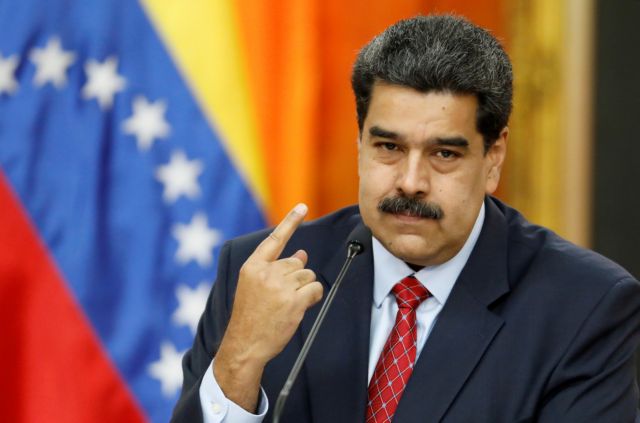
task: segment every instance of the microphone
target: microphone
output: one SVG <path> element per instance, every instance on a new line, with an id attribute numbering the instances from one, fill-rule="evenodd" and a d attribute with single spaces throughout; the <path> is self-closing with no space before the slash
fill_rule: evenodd
<path id="1" fill-rule="evenodd" d="M 339 273 L 324 302 L 305 342 L 293 366 L 277 399 L 274 410 L 273 423 L 278 423 L 291 389 L 300 371 L 312 344 L 329 308 L 344 277 L 354 257 L 363 252 L 364 248 L 363 244 L 357 240 L 350 240 L 347 249 L 347 257 Z"/>

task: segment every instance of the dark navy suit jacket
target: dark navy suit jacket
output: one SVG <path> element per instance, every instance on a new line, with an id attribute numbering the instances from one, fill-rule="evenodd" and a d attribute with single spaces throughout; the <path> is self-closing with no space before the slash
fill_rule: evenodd
<path id="1" fill-rule="evenodd" d="M 546 229 L 528 223 L 518 212 L 487 196 L 485 221 L 479 238 L 442 311 L 417 362 L 398 407 L 394 422 L 471 422 L 475 423 L 560 422 L 633 422 L 637 419 L 638 390 L 635 378 L 634 353 L 640 338 L 640 284 L 622 268 L 596 253 L 576 247 Z M 370 235 L 364 235 L 365 251 L 355 259 L 326 318 L 285 407 L 282 422 L 352 423 L 364 421 L 367 392 L 367 375 L 373 272 Z M 218 275 L 192 347 L 183 360 L 184 387 L 172 419 L 176 422 L 198 422 L 202 420 L 198 391 L 203 375 L 216 352 L 230 315 L 239 268 L 269 231 L 259 232 L 226 243 L 220 254 Z M 347 241 L 366 232 L 356 207 L 350 207 L 301 226 L 291 239 L 283 256 L 304 248 L 309 254 L 309 266 L 325 285 L 325 296 L 345 259 Z M 276 398 L 319 309 L 319 304 L 308 311 L 299 329 L 283 352 L 267 365 L 262 381 L 272 411 Z"/>

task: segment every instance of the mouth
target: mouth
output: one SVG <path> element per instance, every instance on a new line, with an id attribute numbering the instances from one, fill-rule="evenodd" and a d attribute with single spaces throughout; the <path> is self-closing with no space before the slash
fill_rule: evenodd
<path id="1" fill-rule="evenodd" d="M 384 212 L 387 214 L 402 222 L 410 223 L 419 222 L 423 221 L 430 220 L 429 218 L 418 215 L 409 211 L 400 211 L 398 212 Z"/>

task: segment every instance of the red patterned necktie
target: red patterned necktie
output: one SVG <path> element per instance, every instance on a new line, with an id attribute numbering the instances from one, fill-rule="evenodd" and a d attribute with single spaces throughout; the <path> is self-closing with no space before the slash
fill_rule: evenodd
<path id="1" fill-rule="evenodd" d="M 366 423 L 374 423 L 391 422 L 403 392 L 412 372 L 416 357 L 417 343 L 416 309 L 430 294 L 426 288 L 412 276 L 408 276 L 395 285 L 392 289 L 399 307 L 396 317 L 395 324 L 388 338 L 375 368 L 368 390 L 368 401 L 366 417 Z"/>

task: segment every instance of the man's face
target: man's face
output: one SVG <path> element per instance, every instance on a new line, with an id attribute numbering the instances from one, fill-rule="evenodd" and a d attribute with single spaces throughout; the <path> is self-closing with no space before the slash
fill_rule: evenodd
<path id="1" fill-rule="evenodd" d="M 374 235 L 392 254 L 410 264 L 428 266 L 442 263 L 453 257 L 463 246 L 474 224 L 486 193 L 493 193 L 497 187 L 506 149 L 507 128 L 503 130 L 499 139 L 485 155 L 482 136 L 476 129 L 477 100 L 476 96 L 433 92 L 423 93 L 408 87 L 380 82 L 375 82 L 367 116 L 364 122 L 359 147 L 359 208 L 364 221 Z"/>

